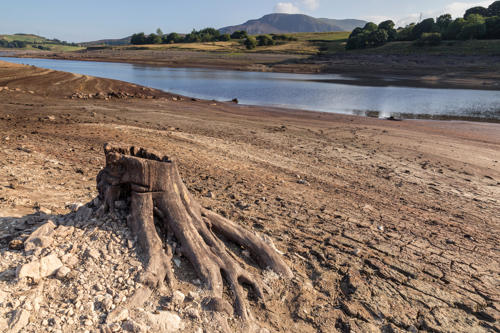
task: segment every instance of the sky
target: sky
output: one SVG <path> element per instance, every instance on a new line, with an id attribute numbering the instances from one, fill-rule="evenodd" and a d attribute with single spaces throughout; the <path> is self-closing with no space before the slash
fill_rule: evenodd
<path id="1" fill-rule="evenodd" d="M 320 17 L 336 19 L 353 18 L 377 22 L 391 18 L 399 26 L 418 21 L 419 17 L 436 17 L 444 13 L 449 13 L 455 17 L 462 16 L 465 10 L 476 5 L 488 6 L 493 0 L 488 1 L 410 0 L 259 0 L 244 1 L 234 0 L 144 0 L 140 1 L 118 0 L 88 0 L 84 1 L 64 0 L 0 0 L 2 16 L 0 20 L 0 34 L 25 33 L 32 33 L 47 37 L 73 42 L 81 42 L 109 38 L 122 38 L 136 32 L 152 33 L 159 27 L 165 33 L 173 31 L 183 33 L 207 27 L 219 28 L 230 25 L 237 25 L 273 12 L 284 13 L 299 13 Z"/>

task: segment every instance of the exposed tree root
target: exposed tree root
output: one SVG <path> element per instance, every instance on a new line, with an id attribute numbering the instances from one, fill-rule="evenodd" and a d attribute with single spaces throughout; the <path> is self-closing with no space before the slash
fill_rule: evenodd
<path id="1" fill-rule="evenodd" d="M 171 264 L 172 250 L 168 245 L 165 251 L 161 236 L 171 240 L 175 238 L 176 243 L 180 245 L 180 251 L 191 263 L 200 279 L 203 280 L 211 296 L 204 300 L 204 304 L 209 310 L 233 312 L 233 307 L 222 298 L 224 279 L 232 290 L 235 312 L 245 320 L 251 319 L 252 316 L 247 304 L 242 283 L 251 286 L 256 297 L 262 300 L 264 296 L 263 286 L 259 278 L 249 273 L 239 259 L 227 249 L 220 236 L 247 249 L 255 260 L 262 268 L 271 269 L 285 277 L 292 277 L 292 272 L 275 250 L 257 236 L 215 213 L 201 207 L 188 191 L 178 172 L 176 162 L 168 158 L 141 149 L 118 147 L 107 144 L 104 148 L 106 156 L 106 166 L 99 174 L 97 178 L 99 194 L 104 203 L 104 211 L 113 210 L 115 201 L 127 200 L 129 207 L 128 225 L 136 235 L 140 246 L 148 259 L 146 271 L 142 278 L 144 283 L 152 288 L 159 287 L 167 277 L 168 284 L 173 288 L 174 280 Z M 158 235 L 156 225 L 161 231 L 162 235 Z"/>

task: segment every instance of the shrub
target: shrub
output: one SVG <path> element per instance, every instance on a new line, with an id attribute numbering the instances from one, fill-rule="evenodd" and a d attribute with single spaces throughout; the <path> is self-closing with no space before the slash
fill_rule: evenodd
<path id="1" fill-rule="evenodd" d="M 495 16 L 500 16 L 500 1 L 494 1 L 488 8 L 488 16 L 492 17 Z"/>
<path id="2" fill-rule="evenodd" d="M 247 49 L 252 50 L 250 49 L 255 49 L 257 45 L 257 42 L 255 38 L 251 36 L 248 36 L 244 42 L 244 46 L 245 45 Z"/>
<path id="3" fill-rule="evenodd" d="M 247 32 L 243 30 L 239 30 L 234 32 L 230 35 L 231 39 L 244 39 L 248 38 L 248 36 Z"/>
<path id="4" fill-rule="evenodd" d="M 464 18 L 467 19 L 470 15 L 475 14 L 483 16 L 483 17 L 488 16 L 488 9 L 480 6 L 476 6 L 478 7 L 473 7 L 465 11 Z"/>
<path id="5" fill-rule="evenodd" d="M 267 46 L 274 45 L 275 43 L 273 39 L 270 36 L 266 35 L 260 35 L 256 37 L 256 38 L 258 42 L 258 46 Z"/>
<path id="6" fill-rule="evenodd" d="M 435 32 L 433 33 L 423 33 L 419 39 L 415 41 L 415 45 L 420 46 L 428 45 L 431 46 L 435 46 L 440 44 L 442 40 L 442 37 L 440 33 Z"/>
<path id="7" fill-rule="evenodd" d="M 485 23 L 486 31 L 485 38 L 495 39 L 499 39 L 500 37 L 500 17 L 496 16 L 492 17 L 489 17 L 485 19 Z"/>

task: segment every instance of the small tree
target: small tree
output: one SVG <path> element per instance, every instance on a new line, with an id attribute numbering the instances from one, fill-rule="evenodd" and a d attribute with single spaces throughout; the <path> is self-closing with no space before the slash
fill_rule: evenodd
<path id="1" fill-rule="evenodd" d="M 141 33 L 137 33 L 132 35 L 131 40 L 131 44 L 136 45 L 141 45 L 146 44 L 146 37 L 144 33 L 142 31 Z"/>
<path id="2" fill-rule="evenodd" d="M 447 29 L 444 37 L 449 40 L 453 40 L 458 39 L 458 36 L 462 30 L 462 29 L 465 25 L 467 21 L 462 18 L 458 18 L 456 19 L 450 23 Z"/>
<path id="3" fill-rule="evenodd" d="M 484 37 L 486 34 L 486 30 L 485 19 L 481 15 L 477 14 L 470 14 L 467 19 L 465 24 L 462 28 L 461 32 L 457 35 L 458 39 L 466 40 L 467 39 L 478 39 Z"/>
<path id="4" fill-rule="evenodd" d="M 220 35 L 218 39 L 220 41 L 229 41 L 231 39 L 230 34 L 222 34 L 224 35 Z"/>
<path id="5" fill-rule="evenodd" d="M 363 31 L 370 32 L 375 31 L 379 28 L 378 27 L 375 23 L 371 22 L 369 22 L 364 26 Z"/>
<path id="6" fill-rule="evenodd" d="M 248 50 L 255 49 L 257 45 L 257 42 L 255 38 L 251 36 L 248 36 L 244 42 L 244 44 Z"/>
<path id="7" fill-rule="evenodd" d="M 452 21 L 452 16 L 449 14 L 443 14 L 437 18 L 436 23 L 439 27 L 441 33 L 447 32 L 446 31 L 449 25 Z"/>
<path id="8" fill-rule="evenodd" d="M 420 46 L 426 46 L 424 45 L 434 46 L 439 45 L 441 42 L 442 38 L 440 33 L 434 32 L 436 33 L 423 33 L 419 39 L 415 41 L 415 45 Z"/>
<path id="9" fill-rule="evenodd" d="M 258 46 L 267 46 L 274 45 L 275 43 L 273 39 L 270 36 L 266 35 L 259 35 L 258 37 L 257 35 Z"/>
<path id="10" fill-rule="evenodd" d="M 432 18 L 428 18 L 419 23 L 413 28 L 411 36 L 411 39 L 414 40 L 418 39 L 423 33 L 438 32 L 439 28 L 435 23 L 434 19 Z"/>
<path id="11" fill-rule="evenodd" d="M 496 16 L 492 17 L 489 17 L 485 19 L 485 23 L 486 31 L 485 38 L 494 39 L 500 39 L 500 17 Z"/>
<path id="12" fill-rule="evenodd" d="M 500 1 L 494 1 L 488 8 L 488 16 L 492 17 L 493 16 L 500 16 Z"/>
<path id="13" fill-rule="evenodd" d="M 244 39 L 248 38 L 248 35 L 246 31 L 242 30 L 239 30 L 234 32 L 230 35 L 231 39 Z"/>
<path id="14" fill-rule="evenodd" d="M 466 11 L 463 18 L 468 19 L 469 16 L 473 14 L 477 14 L 483 16 L 483 17 L 488 16 L 488 9 L 480 6 L 476 6 L 467 10 Z"/>

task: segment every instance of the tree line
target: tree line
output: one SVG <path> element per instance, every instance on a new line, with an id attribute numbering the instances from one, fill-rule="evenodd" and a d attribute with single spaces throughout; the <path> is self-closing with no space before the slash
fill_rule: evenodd
<path id="1" fill-rule="evenodd" d="M 221 34 L 216 28 L 206 28 L 198 31 L 194 29 L 192 32 L 184 35 L 174 32 L 164 35 L 161 29 L 157 29 L 156 33 L 152 33 L 147 35 L 143 32 L 133 34 L 131 38 L 131 44 L 135 45 L 156 44 L 190 43 L 205 42 L 228 41 L 232 39 L 243 39 L 249 37 L 245 31 L 237 31 L 230 34 Z"/>
<path id="2" fill-rule="evenodd" d="M 426 19 L 416 24 L 412 23 L 406 26 L 395 29 L 395 23 L 391 20 L 385 21 L 377 24 L 370 22 L 366 24 L 363 28 L 357 28 L 353 30 L 349 37 L 346 45 L 346 49 L 360 49 L 380 46 L 393 41 L 412 41 L 417 45 L 437 45 L 443 40 L 493 39 L 500 39 L 500 1 L 495 1 L 488 8 L 482 7 L 474 7 L 467 10 L 462 18 L 457 18 L 453 20 L 451 14 L 445 14 L 440 16 L 436 19 L 432 18 Z"/>
<path id="3" fill-rule="evenodd" d="M 242 30 L 236 31 L 231 34 L 221 34 L 216 28 L 206 28 L 198 31 L 193 29 L 191 33 L 183 35 L 173 32 L 174 33 L 165 34 L 159 29 L 154 33 L 147 35 L 144 32 L 133 34 L 131 38 L 131 44 L 135 45 L 158 44 L 191 43 L 239 40 L 245 45 L 247 49 L 253 49 L 258 46 L 265 46 L 274 45 L 288 41 L 296 40 L 297 38 L 283 34 L 277 34 L 253 36 L 248 35 L 246 31 Z"/>

